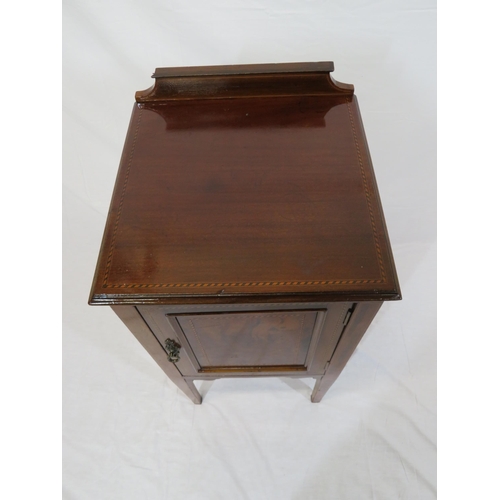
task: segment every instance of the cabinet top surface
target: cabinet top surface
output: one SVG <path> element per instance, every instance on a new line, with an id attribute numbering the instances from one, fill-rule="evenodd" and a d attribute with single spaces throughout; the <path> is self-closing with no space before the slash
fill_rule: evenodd
<path id="1" fill-rule="evenodd" d="M 384 219 L 358 107 L 350 86 L 336 85 L 322 66 L 316 76 L 309 65 L 306 72 L 265 74 L 213 76 L 210 71 L 172 72 L 156 70 L 154 89 L 137 94 L 109 212 L 90 299 L 91 304 L 130 304 L 240 300 L 315 297 L 319 300 L 387 300 L 401 298 Z M 316 91 L 322 71 L 337 91 Z M 283 91 L 284 83 L 291 80 L 290 89 Z"/>

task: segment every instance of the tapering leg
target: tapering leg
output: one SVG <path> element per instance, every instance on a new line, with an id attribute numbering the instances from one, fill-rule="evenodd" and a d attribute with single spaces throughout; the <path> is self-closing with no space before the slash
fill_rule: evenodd
<path id="1" fill-rule="evenodd" d="M 382 304 L 382 302 L 367 302 L 365 303 L 358 303 L 347 326 L 342 334 L 325 373 L 321 378 L 317 380 L 310 400 L 314 403 L 320 402 L 323 397 L 338 377 L 350 358 L 357 346 Z"/>
<path id="2" fill-rule="evenodd" d="M 325 374 L 324 376 L 316 380 L 316 381 L 311 397 L 311 402 L 315 403 L 319 403 L 323 397 L 329 389 L 335 380 L 334 378 L 327 378 Z"/>
<path id="3" fill-rule="evenodd" d="M 187 380 L 183 379 L 187 387 L 188 392 L 181 387 L 177 382 L 173 382 L 193 401 L 194 404 L 201 404 L 202 402 L 202 398 L 195 386 L 192 380 Z"/>
<path id="4" fill-rule="evenodd" d="M 194 385 L 193 380 L 185 380 L 180 373 L 175 364 L 169 361 L 163 348 L 134 306 L 111 306 L 114 311 L 165 373 L 174 384 L 190 399 L 196 404 L 201 404 L 202 398 Z"/>

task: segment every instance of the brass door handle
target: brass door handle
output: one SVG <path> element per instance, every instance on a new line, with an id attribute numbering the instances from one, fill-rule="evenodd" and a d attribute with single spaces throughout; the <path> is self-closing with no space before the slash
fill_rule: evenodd
<path id="1" fill-rule="evenodd" d="M 179 361 L 180 357 L 180 351 L 181 347 L 178 343 L 171 339 L 166 339 L 165 343 L 165 347 L 169 361 L 175 363 Z"/>

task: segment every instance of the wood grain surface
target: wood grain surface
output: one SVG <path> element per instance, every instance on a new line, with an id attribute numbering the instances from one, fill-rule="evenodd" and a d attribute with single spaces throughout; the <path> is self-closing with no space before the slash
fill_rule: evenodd
<path id="1" fill-rule="evenodd" d="M 184 100 L 177 99 L 135 104 L 105 231 L 90 302 L 94 304 L 130 304 L 161 303 L 245 297 L 250 301 L 276 295 L 335 300 L 386 300 L 400 297 L 389 241 L 356 98 L 336 94 L 316 96 L 299 94 L 293 95 Z M 277 86 L 286 81 L 291 73 L 271 74 Z"/>

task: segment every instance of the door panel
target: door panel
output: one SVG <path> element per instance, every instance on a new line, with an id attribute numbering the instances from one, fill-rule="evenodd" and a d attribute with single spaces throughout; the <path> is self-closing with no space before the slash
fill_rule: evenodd
<path id="1" fill-rule="evenodd" d="M 225 377 L 264 376 L 294 376 L 315 377 L 322 376 L 335 348 L 343 328 L 343 319 L 351 303 L 339 303 L 279 304 L 223 304 L 183 306 L 169 305 L 145 305 L 137 308 L 147 324 L 164 349 L 167 341 L 174 341 L 181 346 L 179 360 L 174 363 L 182 377 L 193 379 L 209 379 Z"/>
<path id="2" fill-rule="evenodd" d="M 301 366 L 305 369 L 307 356 L 313 337 L 313 332 L 319 311 L 303 310 L 301 311 L 278 311 L 243 313 L 239 312 L 214 314 L 196 314 L 176 315 L 170 318 L 177 322 L 189 344 L 194 355 L 202 371 L 209 368 L 248 367 Z"/>

